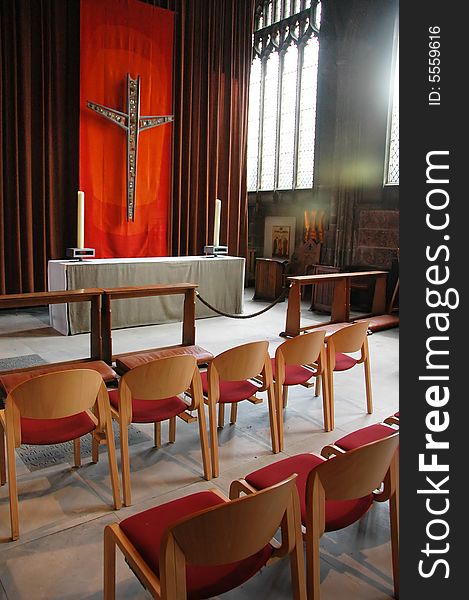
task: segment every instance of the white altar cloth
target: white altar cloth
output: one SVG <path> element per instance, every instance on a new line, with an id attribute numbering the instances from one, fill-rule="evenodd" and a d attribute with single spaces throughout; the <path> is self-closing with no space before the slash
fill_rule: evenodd
<path id="1" fill-rule="evenodd" d="M 198 283 L 198 290 L 205 300 L 218 309 L 231 314 L 240 314 L 243 310 L 243 298 L 245 259 L 240 257 L 222 256 L 213 257 L 193 256 L 191 257 L 166 257 L 99 259 L 90 259 L 81 261 L 63 260 L 51 260 L 48 264 L 48 287 L 49 291 L 89 288 L 105 288 L 178 283 Z M 183 295 L 116 300 L 112 301 L 112 329 L 178 321 L 182 320 Z M 90 330 L 89 307 L 86 303 L 55 304 L 49 307 L 51 326 L 58 331 L 66 335 L 88 332 Z M 215 316 L 217 314 L 196 300 L 196 318 Z"/>

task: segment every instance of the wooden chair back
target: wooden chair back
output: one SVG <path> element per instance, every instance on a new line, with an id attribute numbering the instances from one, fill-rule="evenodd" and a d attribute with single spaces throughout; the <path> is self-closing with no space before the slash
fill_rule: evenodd
<path id="1" fill-rule="evenodd" d="M 327 460 L 311 472 L 307 480 L 306 495 L 306 542 L 308 599 L 320 600 L 320 538 L 326 529 L 326 500 L 349 500 L 362 498 L 373 493 L 383 482 L 386 493 L 380 500 L 389 500 L 390 513 L 392 561 L 395 597 L 399 598 L 399 509 L 397 464 L 399 433 L 337 455 Z"/>
<path id="2" fill-rule="evenodd" d="M 283 360 L 285 365 L 307 365 L 316 363 L 323 347 L 325 331 L 318 331 L 301 335 L 288 339 L 278 346 L 275 354 L 275 358 L 277 363 Z"/>
<path id="3" fill-rule="evenodd" d="M 208 372 L 216 371 L 220 380 L 227 381 L 240 381 L 250 379 L 255 377 L 265 370 L 267 360 L 271 361 L 268 357 L 268 341 L 262 340 L 248 343 L 229 349 L 215 357 L 208 366 Z"/>
<path id="4" fill-rule="evenodd" d="M 20 418 L 43 419 L 57 419 L 74 415 L 92 409 L 97 403 L 96 415 L 89 413 L 90 417 L 98 424 L 97 416 L 103 415 L 104 408 L 102 404 L 106 399 L 107 391 L 101 375 L 97 371 L 89 369 L 75 369 L 65 371 L 48 373 L 25 381 L 12 390 L 7 397 L 5 404 L 5 412 L 6 424 L 10 423 L 13 427 L 16 447 L 21 446 L 21 435 Z"/>
<path id="5" fill-rule="evenodd" d="M 11 391 L 8 398 L 16 405 L 23 417 L 35 419 L 55 419 L 73 415 L 91 408 L 94 404 L 103 380 L 101 376 L 97 371 L 89 369 L 74 369 L 65 371 L 49 373 L 28 380 L 19 385 Z M 56 401 L 60 397 L 60 402 Z"/>
<path id="6" fill-rule="evenodd" d="M 221 565 L 242 560 L 256 553 L 269 543 L 280 526 L 293 494 L 295 493 L 295 474 L 284 481 L 250 496 L 246 496 L 213 507 L 200 513 L 185 518 L 170 527 L 162 543 L 166 548 L 173 537 L 184 555 L 186 562 L 198 565 Z"/>
<path id="7" fill-rule="evenodd" d="M 361 322 L 359 323 L 353 323 L 337 331 L 330 336 L 327 342 L 328 347 L 333 348 L 335 352 L 348 353 L 352 353 L 361 350 L 364 342 L 366 340 L 369 323 L 367 322 Z"/>
<path id="8" fill-rule="evenodd" d="M 122 377 L 119 384 L 120 394 L 129 392 L 131 397 L 141 400 L 162 400 L 182 393 L 190 388 L 195 373 L 197 369 L 197 363 L 195 357 L 190 355 L 177 355 L 168 357 L 156 359 L 152 361 L 138 366 L 125 373 Z"/>
<path id="9" fill-rule="evenodd" d="M 399 445 L 399 433 L 398 432 L 386 438 L 358 447 L 343 454 L 337 455 L 322 463 L 310 474 L 307 489 L 312 488 L 319 482 L 326 500 L 348 500 L 360 498 L 371 493 L 382 484 L 393 460 Z"/>
<path id="10" fill-rule="evenodd" d="M 163 600 L 186 600 L 188 593 L 186 582 L 186 564 L 207 567 L 235 563 L 260 553 L 271 541 L 273 547 L 267 564 L 289 555 L 291 572 L 292 596 L 293 600 L 306 600 L 306 588 L 304 576 L 304 557 L 299 498 L 295 482 L 297 474 L 292 474 L 289 478 L 263 490 L 231 501 L 216 489 L 210 491 L 222 498 L 223 502 L 182 518 L 168 526 L 161 539 L 158 574 L 151 570 L 117 523 L 106 526 L 104 536 L 104 599 L 110 600 L 115 598 L 116 572 L 115 547 L 120 548 L 136 575 L 153 597 Z M 218 582 L 223 588 L 228 584 L 236 588 L 243 577 L 242 573 L 236 574 L 231 582 L 221 573 L 222 579 Z M 281 527 L 281 544 L 271 539 Z"/>

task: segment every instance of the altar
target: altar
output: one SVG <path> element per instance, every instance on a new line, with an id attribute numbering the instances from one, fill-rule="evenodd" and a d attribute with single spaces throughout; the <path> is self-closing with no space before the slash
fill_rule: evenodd
<path id="1" fill-rule="evenodd" d="M 83 289 L 81 288 L 108 288 L 162 284 L 187 283 L 196 283 L 201 296 L 214 307 L 230 314 L 241 314 L 243 310 L 243 299 L 245 258 L 225 256 L 162 257 L 106 259 L 90 259 L 81 261 L 65 260 L 51 260 L 48 264 L 48 291 Z M 182 321 L 183 299 L 177 296 L 161 296 L 118 300 L 114 301 L 112 307 L 112 325 L 114 329 L 121 328 Z M 50 305 L 49 309 L 51 326 L 64 335 L 90 332 L 89 306 L 82 303 Z M 197 300 L 196 305 L 196 318 L 216 316 L 216 313 Z"/>

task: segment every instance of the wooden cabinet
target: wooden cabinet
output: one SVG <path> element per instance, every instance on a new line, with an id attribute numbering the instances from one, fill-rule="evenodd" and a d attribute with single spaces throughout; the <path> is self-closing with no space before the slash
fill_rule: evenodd
<path id="1" fill-rule="evenodd" d="M 284 284 L 284 277 L 286 266 L 289 261 L 281 259 L 257 258 L 256 261 L 255 288 L 254 300 L 275 300 L 282 292 Z"/>

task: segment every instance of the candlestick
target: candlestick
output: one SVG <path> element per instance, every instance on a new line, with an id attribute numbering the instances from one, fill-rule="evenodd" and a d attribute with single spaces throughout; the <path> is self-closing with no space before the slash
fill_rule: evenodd
<path id="1" fill-rule="evenodd" d="M 78 191 L 78 197 L 77 220 L 77 248 L 81 249 L 84 248 L 84 191 Z"/>
<path id="2" fill-rule="evenodd" d="M 304 213 L 304 232 L 303 241 L 306 242 L 309 236 L 309 228 L 310 224 L 309 219 L 309 215 L 307 210 L 305 210 Z"/>
<path id="3" fill-rule="evenodd" d="M 219 246 L 220 227 L 221 211 L 221 200 L 216 198 L 215 205 L 214 225 L 214 229 L 213 242 L 214 246 Z"/>

